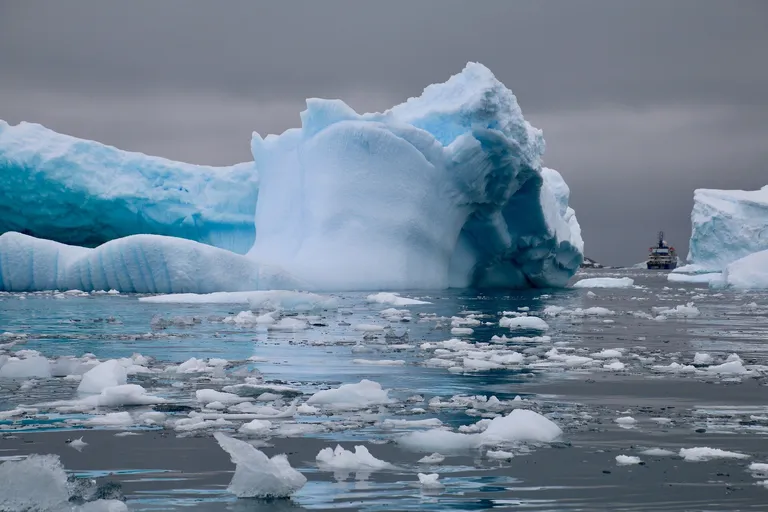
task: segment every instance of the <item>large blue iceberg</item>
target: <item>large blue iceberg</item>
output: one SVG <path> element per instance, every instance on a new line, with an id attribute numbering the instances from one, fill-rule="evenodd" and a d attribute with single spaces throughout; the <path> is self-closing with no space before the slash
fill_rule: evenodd
<path id="1" fill-rule="evenodd" d="M 38 237 L 75 245 L 94 246 L 118 238 L 135 234 L 157 234 L 190 239 L 241 253 L 248 252 L 255 238 L 253 219 L 258 192 L 258 177 L 252 162 L 221 168 L 188 164 L 121 150 L 110 146 L 57 133 L 38 124 L 22 123 L 13 127 L 0 119 L 0 232 L 19 231 Z"/>
<path id="2" fill-rule="evenodd" d="M 445 83 L 428 86 L 422 95 L 382 113 L 359 114 L 340 100 L 309 99 L 298 128 L 264 138 L 254 133 L 251 145 L 255 163 L 220 169 L 189 166 L 65 137 L 33 125 L 22 125 L 36 134 L 23 144 L 3 143 L 0 129 L 0 191 L 9 198 L 1 204 L 15 219 L 9 228 L 68 242 L 58 231 L 67 220 L 52 217 L 73 215 L 94 241 L 136 233 L 156 233 L 191 239 L 164 237 L 130 237 L 112 241 L 94 249 L 80 249 L 10 233 L 0 237 L 0 290 L 68 288 L 155 292 L 227 291 L 284 287 L 324 290 L 433 289 L 452 287 L 534 287 L 564 286 L 583 260 L 583 244 L 576 216 L 568 205 L 569 189 L 558 172 L 541 166 L 544 143 L 542 132 L 525 121 L 515 96 L 483 66 L 472 62 Z M 38 175 L 45 186 L 38 189 L 14 182 Z M 108 181 L 122 182 L 127 193 L 116 200 Z M 34 265 L 41 250 L 49 256 L 43 272 Z M 23 209 L 12 199 L 18 186 L 26 194 Z M 122 209 L 103 223 L 100 209 Z M 79 201 L 95 205 L 90 210 L 73 212 Z M 120 165 L 124 154 L 133 155 L 130 165 Z M 27 222 L 26 207 L 39 208 Z M 206 227 L 184 231 L 183 225 Z M 93 177 L 106 168 L 106 178 Z M 98 277 L 102 270 L 115 277 Z"/>

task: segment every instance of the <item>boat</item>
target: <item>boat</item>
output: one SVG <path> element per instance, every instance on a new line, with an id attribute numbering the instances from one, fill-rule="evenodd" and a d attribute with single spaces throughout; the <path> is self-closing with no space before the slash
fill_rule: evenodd
<path id="1" fill-rule="evenodd" d="M 658 241 L 657 245 L 649 249 L 649 256 L 647 262 L 647 269 L 660 269 L 671 270 L 676 268 L 677 264 L 677 257 L 674 247 L 670 247 L 664 239 L 664 232 L 660 231 L 658 235 Z"/>

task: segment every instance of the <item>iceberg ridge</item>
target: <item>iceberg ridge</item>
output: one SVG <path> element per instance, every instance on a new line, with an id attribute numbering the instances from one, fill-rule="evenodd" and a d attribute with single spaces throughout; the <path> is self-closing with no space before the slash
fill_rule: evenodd
<path id="1" fill-rule="evenodd" d="M 0 232 L 17 231 L 71 245 L 95 246 L 114 239 L 135 234 L 155 234 L 186 238 L 241 253 L 247 252 L 254 240 L 253 216 L 258 194 L 258 177 L 252 162 L 225 167 L 194 165 L 122 150 L 96 142 L 57 133 L 38 124 L 23 122 L 13 127 L 0 119 Z"/>

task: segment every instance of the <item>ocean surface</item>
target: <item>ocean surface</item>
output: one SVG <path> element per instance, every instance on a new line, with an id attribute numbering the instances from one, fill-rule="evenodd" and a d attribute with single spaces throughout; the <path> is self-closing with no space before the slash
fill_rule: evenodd
<path id="1" fill-rule="evenodd" d="M 0 358 L 32 349 L 51 361 L 71 355 L 82 361 L 132 357 L 142 369 L 127 378 L 166 402 L 156 405 L 76 407 L 78 378 L 0 378 L 0 461 L 16 461 L 30 454 L 56 454 L 67 472 L 124 498 L 131 511 L 403 510 L 764 510 L 768 499 L 768 475 L 749 465 L 768 461 L 768 294 L 710 290 L 704 285 L 669 283 L 664 272 L 622 269 L 581 271 L 574 280 L 596 277 L 631 277 L 634 287 L 493 292 L 462 290 L 401 293 L 429 303 L 403 306 L 370 302 L 366 293 L 331 294 L 338 306 L 307 312 L 283 311 L 282 317 L 308 323 L 305 330 L 275 330 L 237 317 L 249 304 L 163 304 L 140 301 L 138 296 L 121 294 L 36 293 L 0 295 Z M 556 423 L 564 432 L 557 441 L 471 449 L 418 450 L 397 441 L 403 436 L 439 425 L 453 431 L 519 408 L 534 410 Z M 195 391 L 229 389 L 279 413 L 306 401 L 313 393 L 363 379 L 378 382 L 393 402 L 354 410 L 325 410 L 273 418 L 270 432 L 248 437 L 236 432 L 247 421 L 231 415 L 232 410 L 204 408 Z M 285 452 L 292 466 L 307 476 L 308 483 L 288 500 L 239 499 L 226 489 L 236 468 L 211 435 L 218 430 L 251 442 L 270 456 Z M 338 471 L 316 462 L 318 451 L 338 444 L 347 449 L 365 445 L 373 456 L 389 463 L 387 469 Z M 501 327 L 501 318 L 539 316 L 550 326 L 546 331 Z M 133 421 L 96 425 L 92 419 L 127 410 Z M 180 373 L 172 368 L 192 358 L 209 361 L 196 372 Z M 440 488 L 424 488 L 417 473 L 439 473 Z M 185 429 L 180 421 L 201 414 L 210 422 Z M 436 450 L 446 456 L 440 463 L 417 462 Z M 88 445 L 76 447 L 68 441 L 81 438 Z"/>

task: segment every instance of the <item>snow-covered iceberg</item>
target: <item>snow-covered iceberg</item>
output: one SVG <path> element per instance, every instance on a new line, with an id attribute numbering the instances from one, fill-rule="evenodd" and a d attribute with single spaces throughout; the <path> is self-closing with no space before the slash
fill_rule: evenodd
<path id="1" fill-rule="evenodd" d="M 694 192 L 694 205 L 691 216 L 692 228 L 688 258 L 689 265 L 677 269 L 682 272 L 699 273 L 723 271 L 728 265 L 755 252 L 768 250 L 768 185 L 757 191 L 698 189 Z"/>
<path id="2" fill-rule="evenodd" d="M 0 206 L 3 220 L 0 229 L 21 229 L 58 240 L 75 237 L 81 244 L 136 233 L 161 233 L 194 240 L 142 235 L 113 240 L 91 250 L 10 234 L 0 242 L 0 290 L 27 290 L 51 288 L 114 289 L 130 292 L 209 292 L 265 289 L 281 282 L 292 289 L 339 290 L 368 290 L 421 288 L 564 286 L 583 260 L 583 243 L 574 211 L 568 207 L 569 189 L 558 172 L 541 166 L 544 143 L 542 132 L 526 122 L 514 95 L 482 64 L 472 63 L 445 83 L 428 86 L 422 95 L 382 113 L 358 114 L 340 100 L 309 99 L 301 117 L 301 127 L 264 138 L 255 133 L 251 144 L 255 163 L 219 169 L 179 164 L 56 134 L 37 125 L 0 126 L 0 194 L 10 199 Z"/>
<path id="3" fill-rule="evenodd" d="M 17 231 L 67 244 L 92 247 L 114 239 L 135 234 L 155 234 L 186 238 L 241 253 L 246 253 L 254 242 L 253 218 L 258 194 L 258 178 L 252 162 L 221 168 L 189 164 L 122 150 L 96 142 L 57 133 L 38 124 L 23 122 L 13 127 L 0 119 L 0 232 Z"/>
<path id="4" fill-rule="evenodd" d="M 252 150 L 260 176 L 260 193 L 256 211 L 256 241 L 249 255 L 262 261 L 280 265 L 299 277 L 313 282 L 321 289 L 435 288 L 477 286 L 564 286 L 582 261 L 583 246 L 576 218 L 567 204 L 569 190 L 556 170 L 541 171 L 541 157 L 545 147 L 542 132 L 525 121 L 515 96 L 483 65 L 472 63 L 445 83 L 428 86 L 421 95 L 383 113 L 359 114 L 339 100 L 309 99 L 301 116 L 302 127 L 264 138 L 254 133 Z"/>

